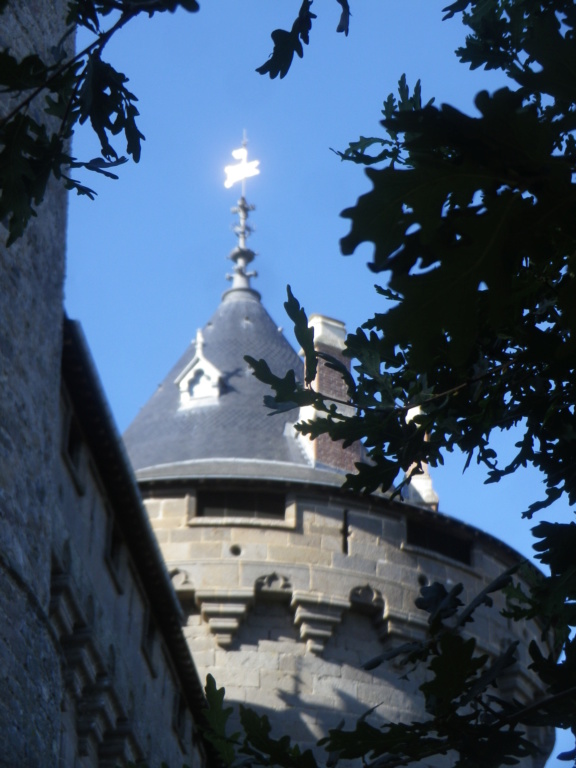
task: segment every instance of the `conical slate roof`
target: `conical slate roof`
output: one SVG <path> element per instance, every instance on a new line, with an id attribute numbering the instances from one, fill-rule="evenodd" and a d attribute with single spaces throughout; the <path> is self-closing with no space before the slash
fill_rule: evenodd
<path id="1" fill-rule="evenodd" d="M 264 358 L 275 373 L 282 375 L 291 368 L 302 379 L 302 362 L 260 302 L 259 295 L 251 289 L 232 289 L 225 294 L 221 303 L 195 343 L 190 345 L 140 412 L 124 435 L 125 444 L 139 481 L 217 477 L 244 479 L 268 479 L 341 485 L 343 477 L 333 470 L 313 468 L 292 427 L 298 416 L 297 410 L 271 416 L 262 399 L 271 390 L 255 378 L 243 357 L 248 354 L 257 359 Z M 200 356 L 202 368 L 212 365 L 220 374 L 219 394 L 183 406 L 178 379 Z"/>
<path id="2" fill-rule="evenodd" d="M 124 435 L 124 442 L 139 481 L 174 481 L 190 479 L 224 478 L 292 481 L 319 484 L 341 485 L 344 477 L 337 469 L 313 465 L 303 438 L 298 438 L 293 427 L 298 418 L 298 410 L 273 415 L 263 404 L 263 398 L 272 391 L 255 378 L 243 356 L 266 360 L 272 371 L 283 376 L 290 368 L 302 380 L 303 364 L 263 306 L 259 295 L 251 286 L 251 279 L 257 274 L 247 270 L 256 255 L 245 244 L 251 229 L 247 223 L 249 211 L 253 210 L 242 195 L 233 211 L 239 215 L 239 224 L 235 229 L 239 245 L 229 254 L 234 264 L 231 288 L 224 295 L 215 313 L 168 374 L 156 392 L 141 410 Z"/>

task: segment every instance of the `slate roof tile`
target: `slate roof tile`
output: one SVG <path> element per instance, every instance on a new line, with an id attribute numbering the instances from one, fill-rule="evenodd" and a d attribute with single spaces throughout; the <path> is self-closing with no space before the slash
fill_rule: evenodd
<path id="1" fill-rule="evenodd" d="M 272 416 L 263 404 L 263 397 L 271 391 L 256 379 L 243 358 L 245 354 L 265 359 L 276 374 L 283 375 L 291 368 L 301 380 L 303 372 L 303 364 L 261 303 L 255 290 L 235 290 L 227 291 L 215 313 L 204 327 L 202 355 L 222 373 L 224 389 L 216 401 L 186 409 L 181 407 L 179 389 L 176 378 L 195 357 L 196 343 L 191 344 L 166 377 L 156 392 L 141 410 L 124 435 L 127 450 L 137 474 L 145 470 L 146 478 L 155 477 L 155 466 L 161 476 L 160 467 L 210 459 L 236 459 L 267 462 L 282 462 L 303 467 L 311 467 L 289 428 L 298 418 L 298 410 Z"/>

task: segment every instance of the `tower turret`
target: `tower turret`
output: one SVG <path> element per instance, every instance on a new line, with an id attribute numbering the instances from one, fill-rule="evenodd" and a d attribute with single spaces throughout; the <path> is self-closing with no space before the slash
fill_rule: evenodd
<path id="1" fill-rule="evenodd" d="M 423 636 L 427 620 L 413 606 L 421 585 L 427 581 L 462 582 L 472 597 L 505 568 L 518 561 L 518 555 L 494 538 L 437 513 L 424 503 L 413 505 L 381 495 L 367 499 L 342 491 L 343 475 L 352 468 L 332 446 L 307 447 L 294 431 L 297 410 L 269 416 L 261 401 L 268 389 L 255 379 L 244 361 L 244 355 L 265 359 L 278 375 L 292 369 L 301 378 L 303 364 L 267 312 L 251 283 L 254 273 L 246 271 L 255 254 L 246 247 L 248 206 L 243 193 L 236 211 L 240 217 L 231 288 L 224 293 L 220 305 L 128 429 L 125 439 L 145 503 L 186 616 L 185 633 L 201 677 L 211 672 L 233 702 L 247 703 L 270 717 L 273 726 L 309 747 L 342 719 L 376 707 L 375 718 L 413 719 L 424 715 L 417 673 L 408 681 L 402 673 L 386 665 L 369 672 L 361 664 L 382 652 L 383 644 Z M 507 622 L 495 610 L 475 627 L 480 648 L 494 655 L 511 634 Z M 337 354 L 345 331 L 339 321 L 315 317 L 318 342 Z M 524 696 L 533 683 L 526 679 L 514 684 L 514 695 Z M 320 378 L 332 372 L 321 369 Z"/>

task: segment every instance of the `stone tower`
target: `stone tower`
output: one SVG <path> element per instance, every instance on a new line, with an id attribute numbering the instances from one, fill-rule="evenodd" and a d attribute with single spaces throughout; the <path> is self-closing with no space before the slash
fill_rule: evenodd
<path id="1" fill-rule="evenodd" d="M 54 477 L 59 416 L 60 367 L 62 340 L 62 300 L 65 248 L 66 202 L 64 189 L 54 185 L 23 238 L 6 248 L 7 230 L 0 224 L 0 539 L 2 546 L 0 554 L 0 665 L 3 671 L 0 701 L 1 764 L 6 765 L 54 765 L 58 751 L 61 680 L 56 640 L 49 625 L 51 517 L 45 513 L 57 505 Z M 46 61 L 51 62 L 50 48 L 63 34 L 67 0 L 17 1 L 10 1 L 0 17 L 0 47 L 21 58 L 36 52 Z M 14 104 L 0 99 L 0 115 L 5 115 Z M 40 119 L 38 99 L 29 108 L 34 119 Z M 35 702 L 34 718 L 30 716 L 30 702 Z"/>
<path id="2" fill-rule="evenodd" d="M 63 317 L 66 218 L 66 196 L 63 184 L 49 184 L 45 199 L 21 238 L 9 247 L 3 221 L 0 230 L 0 768 L 115 768 L 130 761 L 157 766 L 164 759 L 171 765 L 205 768 L 216 763 L 197 728 L 205 700 L 180 624 L 180 610 L 79 325 Z M 68 0 L 10 0 L 0 15 L 0 46 L 20 60 L 37 53 L 47 64 L 54 64 L 55 43 L 63 37 Z M 26 105 L 26 113 L 42 124 L 43 92 Z M 18 105 L 0 94 L 0 120 Z"/>
<path id="3" fill-rule="evenodd" d="M 261 402 L 268 389 L 254 378 L 243 355 L 265 359 L 277 375 L 292 369 L 302 377 L 302 364 L 264 307 L 247 268 L 255 255 L 245 245 L 248 206 L 243 196 L 240 201 L 239 245 L 230 255 L 235 264 L 231 288 L 225 292 L 219 306 L 127 430 L 125 440 L 146 507 L 186 616 L 185 633 L 201 678 L 211 672 L 233 702 L 246 703 L 269 716 L 275 728 L 309 747 L 341 720 L 377 706 L 377 717 L 411 719 L 423 714 L 417 679 L 406 681 L 399 671 L 387 665 L 367 673 L 361 663 L 381 653 L 387 643 L 423 636 L 425 620 L 413 603 L 425 581 L 462 582 L 471 597 L 519 558 L 515 552 L 489 535 L 437 513 L 437 500 L 427 477 L 404 503 L 383 495 L 366 499 L 342 491 L 343 476 L 361 450 L 351 456 L 328 440 L 312 445 L 295 433 L 296 410 L 269 417 Z M 474 625 L 481 649 L 495 654 L 517 629 L 494 611 Z M 338 321 L 315 316 L 316 339 L 324 351 L 339 355 L 345 330 Z M 518 697 L 530 695 L 534 681 L 521 673 L 510 681 L 510 693 Z M 329 387 L 329 370 L 320 371 Z M 535 637 L 535 627 L 521 630 Z M 544 760 L 526 763 L 534 768 Z"/>

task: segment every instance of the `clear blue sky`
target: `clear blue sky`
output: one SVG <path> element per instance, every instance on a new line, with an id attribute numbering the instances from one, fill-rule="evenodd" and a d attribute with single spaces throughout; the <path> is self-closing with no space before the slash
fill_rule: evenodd
<path id="1" fill-rule="evenodd" d="M 272 3 L 268 0 L 221 0 L 203 4 L 198 15 L 179 12 L 142 20 L 121 31 L 103 57 L 130 78 L 129 88 L 140 98 L 140 129 L 146 135 L 141 163 L 120 168 L 120 181 L 86 179 L 100 194 L 95 202 L 73 196 L 70 200 L 66 303 L 68 314 L 82 322 L 118 426 L 123 431 L 218 304 L 231 263 L 226 258 L 235 244 L 231 211 L 240 189 L 225 190 L 223 169 L 247 130 L 250 156 L 261 161 L 261 176 L 247 181 L 247 199 L 258 207 L 250 219 L 256 230 L 249 244 L 259 254 L 253 266 L 260 274 L 254 284 L 278 325 L 289 326 L 282 307 L 287 282 L 309 313 L 317 312 L 341 319 L 352 329 L 383 307 L 372 286 L 378 277 L 368 271 L 369 246 L 346 258 L 340 255 L 338 241 L 347 231 L 347 222 L 338 215 L 371 186 L 360 168 L 340 161 L 330 148 L 343 149 L 360 135 L 378 135 L 381 104 L 404 72 L 411 87 L 420 77 L 424 98 L 450 103 L 473 115 L 475 94 L 483 88 L 493 90 L 504 82 L 496 73 L 472 72 L 458 62 L 453 51 L 463 42 L 465 31 L 458 19 L 441 22 L 444 3 L 427 0 L 353 0 L 349 38 L 335 33 L 340 7 L 334 0 L 317 0 L 312 10 L 318 14 L 303 60 L 296 59 L 286 79 L 273 81 L 254 72 L 272 50 L 270 32 L 277 27 L 290 28 L 301 1 Z M 483 486 L 483 471 L 472 468 L 462 476 L 463 458 L 457 455 L 433 475 L 441 510 L 494 534 L 526 554 L 530 554 L 530 523 L 519 519 L 522 509 L 544 493 L 539 476 L 531 471 L 497 486 Z M 74 153 L 84 159 L 97 155 L 97 148 L 86 127 L 75 136 Z M 559 506 L 552 518 L 567 512 Z"/>

